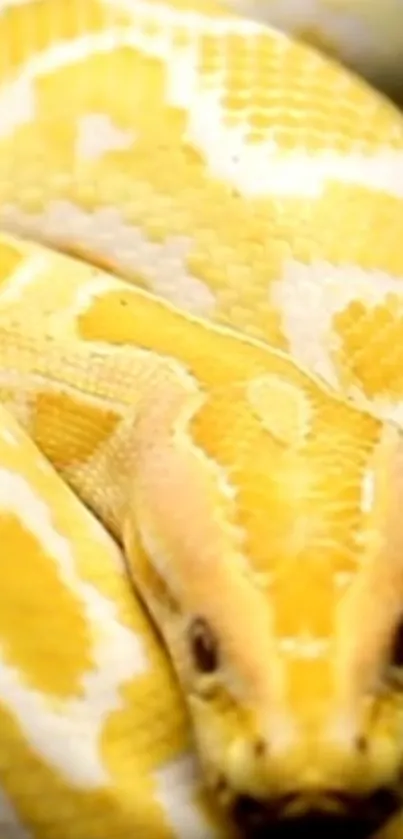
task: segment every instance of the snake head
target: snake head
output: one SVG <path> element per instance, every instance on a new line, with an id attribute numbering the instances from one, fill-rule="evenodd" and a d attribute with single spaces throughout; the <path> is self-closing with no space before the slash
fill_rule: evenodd
<path id="1" fill-rule="evenodd" d="M 139 413 L 136 432 L 135 473 L 126 518 L 126 544 L 133 575 L 161 631 L 185 697 L 207 783 L 230 816 L 249 835 L 280 835 L 284 825 L 309 828 L 312 834 L 353 828 L 355 837 L 371 835 L 400 808 L 403 743 L 403 514 L 403 447 L 400 432 L 334 396 L 320 384 L 302 376 L 286 381 L 270 373 L 251 381 L 239 381 L 206 394 L 184 380 L 166 380 Z"/>

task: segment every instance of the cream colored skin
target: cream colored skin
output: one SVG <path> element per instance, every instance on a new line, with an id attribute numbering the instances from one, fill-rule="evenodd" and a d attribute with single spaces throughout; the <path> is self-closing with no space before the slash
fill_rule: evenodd
<path id="1" fill-rule="evenodd" d="M 267 806 L 292 795 L 282 817 L 319 810 L 345 816 L 381 789 L 400 796 L 403 755 L 403 704 L 400 663 L 392 658 L 403 606 L 402 455 L 402 312 L 403 122 L 399 113 L 346 74 L 281 36 L 227 14 L 212 2 L 163 6 L 150 2 L 57 4 L 61 17 L 56 22 L 54 0 L 12 4 L 0 23 L 0 42 L 8 45 L 0 98 L 0 224 L 6 231 L 0 242 L 0 394 L 2 402 L 84 505 L 89 507 L 124 550 L 128 586 L 143 599 L 175 667 L 212 797 L 229 814 L 241 794 Z M 35 837 L 62 836 L 56 813 L 50 828 L 0 768 L 0 780 Z M 205 620 L 217 649 L 212 673 L 201 673 L 191 640 L 195 619 Z M 9 561 L 2 570 L 4 586 L 22 549 L 15 533 L 4 537 Z M 192 829 L 169 833 L 163 820 L 152 827 L 157 837 L 191 836 Z M 117 805 L 130 810 L 131 782 L 124 781 Z M 52 802 L 53 765 L 40 790 Z M 75 633 L 68 624 L 60 635 L 60 655 Z M 42 768 L 50 762 L 43 745 L 35 747 Z M 55 253 L 57 249 L 83 256 L 87 265 Z M 2 699 L 11 716 L 19 693 Z M 3 736 L 8 762 L 14 761 L 8 733 Z M 48 250 L 24 242 L 23 237 L 48 243 Z M 121 279 L 91 267 L 90 263 L 105 265 Z M 20 783 L 33 774 L 26 757 Z M 11 722 L 0 717 L 0 741 Z M 79 817 L 83 801 L 69 808 Z M 96 542 L 87 540 L 96 562 Z M 400 821 L 390 834 L 401 837 Z"/>
<path id="2" fill-rule="evenodd" d="M 275 27 L 319 49 L 332 58 L 341 62 L 399 103 L 403 104 L 403 5 L 401 0 L 227 0 L 230 7 L 253 19 Z"/>

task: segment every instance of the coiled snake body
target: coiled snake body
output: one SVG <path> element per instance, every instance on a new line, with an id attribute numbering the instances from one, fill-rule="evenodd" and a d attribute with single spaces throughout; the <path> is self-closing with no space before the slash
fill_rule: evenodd
<path id="1" fill-rule="evenodd" d="M 249 17 L 265 22 L 319 49 L 326 54 L 335 58 L 373 84 L 402 106 L 403 102 L 403 0 L 224 0 L 228 5 Z"/>
<path id="2" fill-rule="evenodd" d="M 285 820 L 320 817 L 323 830 L 336 820 L 359 835 L 401 836 L 403 738 L 402 653 L 403 333 L 403 119 L 391 104 L 318 54 L 208 1 L 37 0 L 7 3 L 0 18 L 0 401 L 0 806 L 2 839 L 133 839 L 206 839 L 231 836 L 233 827 L 272 829 Z"/>

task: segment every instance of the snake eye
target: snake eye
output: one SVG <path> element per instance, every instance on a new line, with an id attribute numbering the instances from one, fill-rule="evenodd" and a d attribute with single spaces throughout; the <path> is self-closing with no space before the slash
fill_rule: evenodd
<path id="1" fill-rule="evenodd" d="M 207 622 L 202 618 L 198 617 L 192 623 L 190 627 L 190 641 L 194 664 L 197 669 L 201 672 L 207 674 L 213 673 L 218 667 L 218 646 L 215 638 Z"/>

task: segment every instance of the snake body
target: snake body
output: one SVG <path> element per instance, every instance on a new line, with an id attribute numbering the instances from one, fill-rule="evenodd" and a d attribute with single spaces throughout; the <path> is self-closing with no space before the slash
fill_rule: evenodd
<path id="1" fill-rule="evenodd" d="M 207 0 L 40 0 L 10 2 L 0 18 L 1 70 L 0 95 L 0 817 L 2 839 L 128 839 L 150 835 L 156 839 L 228 839 L 235 830 L 271 830 L 285 822 L 309 824 L 313 814 L 374 835 L 401 837 L 403 718 L 401 629 L 403 576 L 401 515 L 403 384 L 403 119 L 391 104 L 319 54 Z"/>
<path id="2" fill-rule="evenodd" d="M 401 105 L 403 104 L 403 0 L 226 0 L 229 6 L 252 18 L 269 24 L 317 48 L 340 61 L 365 78 Z"/>

